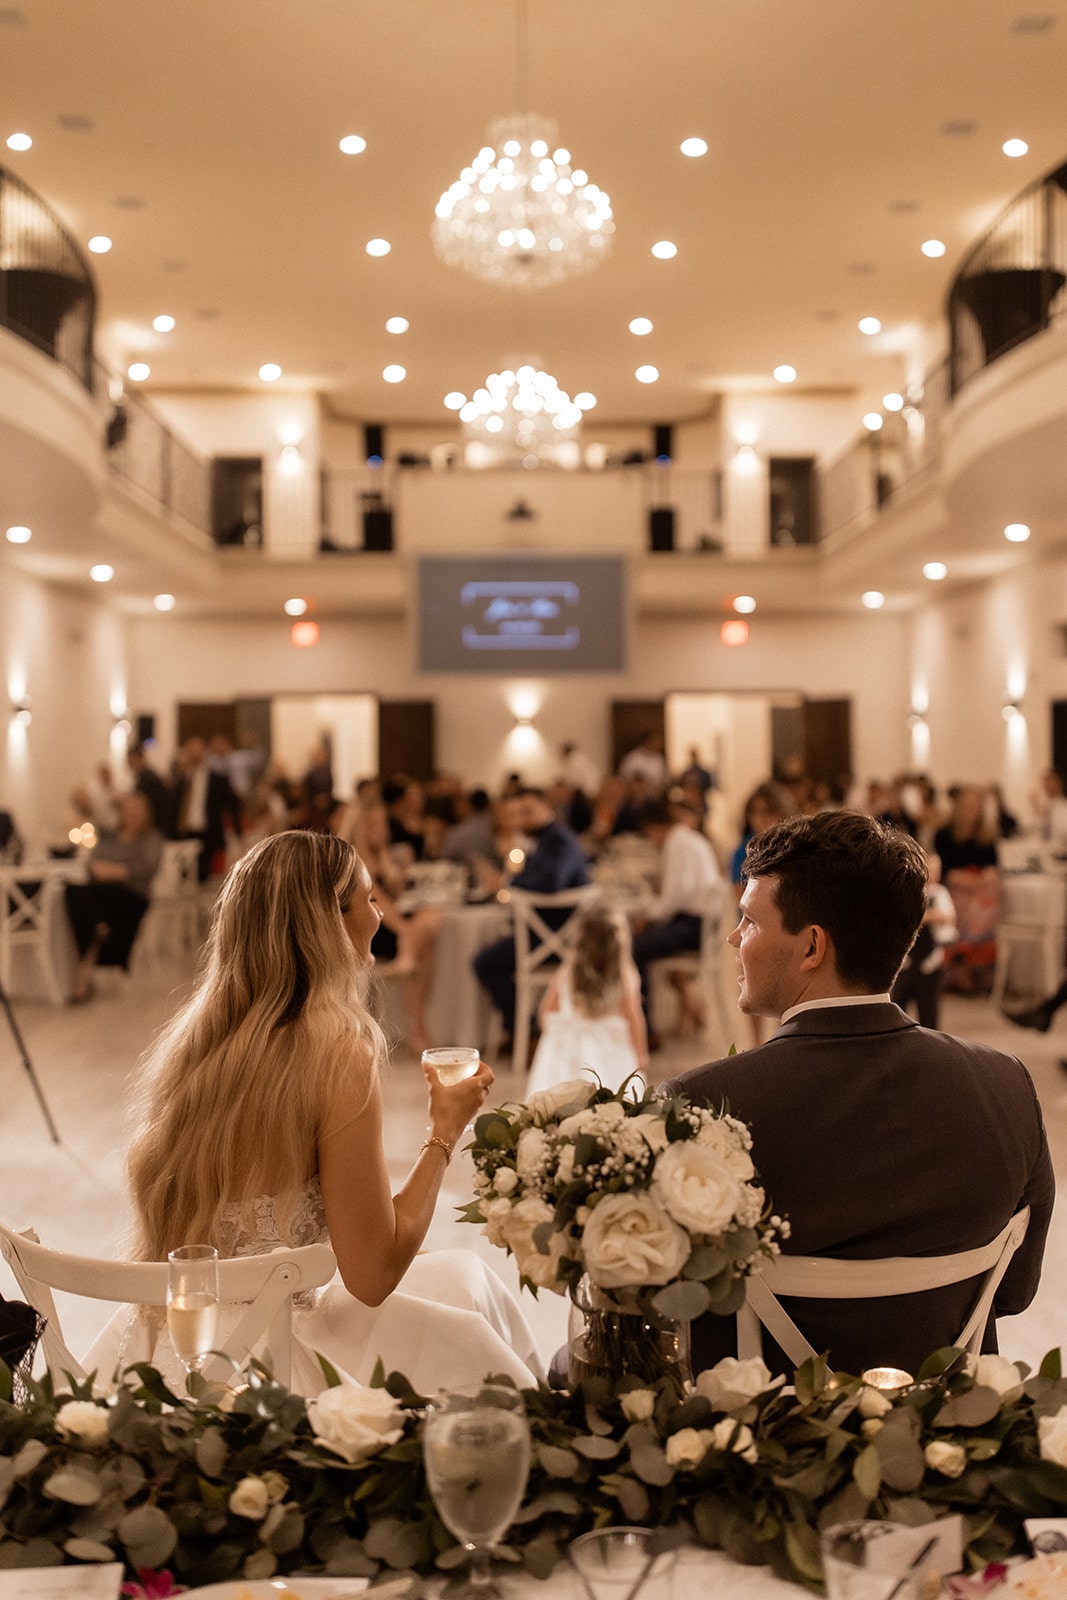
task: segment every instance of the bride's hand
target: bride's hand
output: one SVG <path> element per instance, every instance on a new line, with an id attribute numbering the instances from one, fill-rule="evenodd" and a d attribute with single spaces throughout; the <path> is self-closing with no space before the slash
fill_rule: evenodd
<path id="1" fill-rule="evenodd" d="M 423 1066 L 429 1092 L 429 1117 L 431 1132 L 452 1145 L 458 1141 L 465 1129 L 481 1110 L 494 1080 L 494 1075 L 487 1063 L 481 1060 L 475 1074 L 453 1085 L 443 1086 L 433 1066 Z"/>

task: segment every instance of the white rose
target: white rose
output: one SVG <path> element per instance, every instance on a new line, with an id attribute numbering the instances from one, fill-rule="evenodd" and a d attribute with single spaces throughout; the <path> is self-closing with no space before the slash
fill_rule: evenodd
<path id="1" fill-rule="evenodd" d="M 630 1120 L 630 1126 L 641 1134 L 653 1152 L 658 1153 L 666 1149 L 669 1141 L 665 1122 L 662 1117 L 648 1112 L 638 1114 Z"/>
<path id="2" fill-rule="evenodd" d="M 637 1285 L 664 1285 L 678 1276 L 690 1253 L 690 1237 L 663 1209 L 649 1192 L 631 1192 L 609 1195 L 593 1208 L 584 1229 L 583 1246 L 586 1270 L 593 1283 L 603 1288 Z"/>
<path id="3" fill-rule="evenodd" d="M 580 1134 L 588 1133 L 608 1144 L 612 1142 L 612 1134 L 627 1118 L 623 1107 L 618 1102 L 612 1101 L 579 1110 L 559 1123 L 559 1136 L 566 1141 L 575 1141 Z"/>
<path id="4" fill-rule="evenodd" d="M 742 1459 L 751 1464 L 755 1464 L 759 1457 L 751 1429 L 746 1424 L 739 1424 L 728 1418 L 723 1418 L 711 1429 L 711 1442 L 715 1448 L 725 1451 L 729 1450 L 740 1455 Z"/>
<path id="5" fill-rule="evenodd" d="M 694 1468 L 702 1462 L 713 1442 L 713 1435 L 709 1430 L 685 1428 L 673 1434 L 666 1440 L 665 1451 L 667 1463 L 673 1467 Z"/>
<path id="6" fill-rule="evenodd" d="M 248 1475 L 239 1482 L 229 1496 L 228 1507 L 232 1514 L 254 1521 L 261 1521 L 266 1514 L 270 1502 L 268 1488 L 262 1478 Z"/>
<path id="7" fill-rule="evenodd" d="M 519 1178 L 528 1184 L 534 1176 L 544 1157 L 547 1144 L 545 1134 L 540 1128 L 531 1127 L 524 1130 L 519 1139 L 516 1156 L 516 1167 Z"/>
<path id="8" fill-rule="evenodd" d="M 974 1375 L 977 1384 L 994 1389 L 1000 1397 L 1003 1404 L 1012 1404 L 1023 1394 L 1023 1381 L 1017 1365 L 998 1354 L 988 1354 L 977 1357 Z"/>
<path id="9" fill-rule="evenodd" d="M 518 1175 L 512 1167 L 502 1166 L 496 1171 L 493 1181 L 493 1187 L 497 1195 L 504 1196 L 511 1195 L 518 1185 Z"/>
<path id="10" fill-rule="evenodd" d="M 69 1401 L 59 1408 L 55 1420 L 55 1426 L 63 1437 L 88 1449 L 99 1449 L 107 1443 L 109 1435 L 107 1409 L 90 1401 Z"/>
<path id="11" fill-rule="evenodd" d="M 858 1403 L 858 1410 L 861 1417 L 869 1420 L 884 1417 L 892 1408 L 892 1401 L 876 1388 L 865 1386 L 861 1391 Z"/>
<path id="12" fill-rule="evenodd" d="M 535 1093 L 527 1101 L 527 1110 L 531 1117 L 542 1124 L 555 1118 L 565 1109 L 586 1107 L 597 1087 L 594 1082 L 584 1079 L 574 1079 Z"/>
<path id="13" fill-rule="evenodd" d="M 1042 1459 L 1067 1467 L 1067 1406 L 1063 1406 L 1052 1416 L 1039 1418 L 1038 1423 L 1039 1452 Z"/>
<path id="14" fill-rule="evenodd" d="M 540 1263 L 548 1262 L 549 1257 L 541 1255 L 533 1241 L 533 1232 L 540 1224 L 553 1221 L 553 1208 L 537 1197 L 526 1197 L 510 1207 L 508 1216 L 503 1220 L 501 1228 L 504 1242 L 515 1256 L 520 1273 L 536 1282 L 535 1272 L 540 1272 Z"/>
<path id="15" fill-rule="evenodd" d="M 645 1389 L 637 1389 L 628 1392 L 621 1396 L 620 1403 L 623 1414 L 628 1421 L 637 1422 L 649 1420 L 653 1415 L 656 1399 L 656 1391 Z"/>
<path id="16" fill-rule="evenodd" d="M 485 1233 L 490 1243 L 497 1247 L 503 1247 L 505 1243 L 504 1224 L 512 1209 L 511 1201 L 503 1197 L 483 1203 L 481 1208 L 485 1223 Z"/>
<path id="17" fill-rule="evenodd" d="M 566 1292 L 566 1284 L 559 1279 L 559 1264 L 563 1257 L 577 1253 L 571 1233 L 554 1232 L 550 1235 L 548 1254 L 543 1254 L 532 1244 L 525 1256 L 518 1262 L 521 1273 L 539 1288 L 544 1288 L 561 1295 Z"/>
<path id="18" fill-rule="evenodd" d="M 309 1422 L 320 1443 L 352 1464 L 364 1461 L 381 1449 L 398 1441 L 403 1435 L 404 1414 L 395 1401 L 384 1389 L 344 1384 L 324 1390 L 307 1404 Z"/>
<path id="19" fill-rule="evenodd" d="M 958 1478 L 967 1466 L 967 1456 L 963 1447 L 945 1440 L 934 1440 L 925 1447 L 924 1456 L 927 1466 L 949 1478 Z"/>
<path id="20" fill-rule="evenodd" d="M 558 1161 L 556 1175 L 558 1181 L 565 1184 L 570 1182 L 573 1176 L 575 1156 L 575 1149 L 573 1145 L 569 1144 L 563 1148 Z"/>
<path id="21" fill-rule="evenodd" d="M 721 1119 L 703 1122 L 696 1136 L 696 1143 L 713 1151 L 734 1174 L 743 1181 L 751 1180 L 755 1171 L 748 1148 L 738 1131 L 738 1124 Z"/>
<path id="22" fill-rule="evenodd" d="M 740 1180 L 713 1150 L 694 1141 L 674 1142 L 656 1158 L 651 1191 L 675 1221 L 693 1232 L 715 1236 L 723 1233 L 732 1221 L 743 1191 Z"/>
<path id="23" fill-rule="evenodd" d="M 784 1374 L 774 1380 L 762 1359 L 754 1358 L 742 1361 L 732 1357 L 722 1359 L 713 1367 L 700 1372 L 695 1381 L 697 1391 L 707 1399 L 715 1410 L 728 1411 L 739 1409 L 765 1391 L 785 1383 Z"/>

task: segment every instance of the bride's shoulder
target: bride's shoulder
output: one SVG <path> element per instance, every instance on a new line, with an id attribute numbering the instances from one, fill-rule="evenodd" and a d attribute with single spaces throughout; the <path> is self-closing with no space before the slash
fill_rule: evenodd
<path id="1" fill-rule="evenodd" d="M 319 1138 L 327 1138 L 365 1113 L 377 1091 L 378 1079 L 378 1063 L 372 1047 L 367 1040 L 347 1038 L 338 1041 L 330 1050 L 324 1063 L 323 1098 L 319 1120 Z"/>

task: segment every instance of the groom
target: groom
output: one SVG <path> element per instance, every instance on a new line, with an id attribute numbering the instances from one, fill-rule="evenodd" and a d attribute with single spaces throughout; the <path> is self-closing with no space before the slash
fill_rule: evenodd
<path id="1" fill-rule="evenodd" d="M 752 1127 L 754 1161 L 774 1209 L 792 1222 L 788 1253 L 859 1258 L 950 1254 L 989 1243 L 1021 1206 L 1031 1206 L 1030 1228 L 997 1291 L 994 1314 L 1017 1314 L 1035 1295 L 1054 1196 L 1054 1179 L 1038 1100 L 1024 1065 L 999 1051 L 920 1027 L 890 1001 L 889 990 L 923 918 L 926 875 L 924 853 L 907 835 L 854 812 L 792 817 L 755 837 L 748 846 L 739 923 L 727 940 L 737 953 L 741 1012 L 781 1019 L 779 1029 L 764 1045 L 691 1071 L 668 1085 L 697 1103 L 726 1108 Z M 878 1364 L 916 1371 L 926 1355 L 956 1339 L 976 1298 L 972 1283 L 872 1301 L 782 1301 L 816 1351 L 830 1350 L 831 1365 L 856 1373 Z M 692 1324 L 695 1371 L 735 1352 L 735 1321 L 709 1314 Z M 765 1356 L 772 1370 L 789 1372 L 791 1363 L 765 1333 Z M 991 1316 L 984 1348 L 996 1350 L 995 1319 Z"/>

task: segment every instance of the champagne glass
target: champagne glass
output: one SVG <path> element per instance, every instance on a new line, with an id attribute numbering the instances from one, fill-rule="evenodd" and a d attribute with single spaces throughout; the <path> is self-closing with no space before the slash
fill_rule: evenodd
<path id="1" fill-rule="evenodd" d="M 441 1084 L 449 1087 L 474 1075 L 478 1070 L 480 1062 L 480 1053 L 477 1047 L 463 1046 L 451 1046 L 428 1049 L 422 1052 L 421 1061 L 423 1067 L 433 1067 Z"/>
<path id="2" fill-rule="evenodd" d="M 167 1296 L 167 1324 L 174 1350 L 189 1374 L 199 1371 L 208 1353 L 213 1349 L 216 1338 L 219 1304 L 218 1252 L 213 1246 L 191 1245 L 171 1251 L 168 1256 L 169 1276 Z"/>
<path id="3" fill-rule="evenodd" d="M 510 1388 L 485 1383 L 443 1393 L 432 1407 L 424 1429 L 424 1460 L 429 1489 L 439 1516 L 472 1557 L 469 1581 L 457 1596 L 457 1600 L 481 1600 L 501 1593 L 490 1577 L 491 1551 L 503 1538 L 518 1510 L 526 1484 L 530 1460 L 530 1434 L 521 1394 Z"/>

